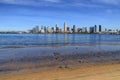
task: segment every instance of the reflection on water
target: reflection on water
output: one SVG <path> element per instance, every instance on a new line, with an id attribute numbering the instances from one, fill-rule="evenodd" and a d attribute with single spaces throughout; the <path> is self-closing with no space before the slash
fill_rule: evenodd
<path id="1" fill-rule="evenodd" d="M 69 46 L 78 45 L 95 45 L 98 44 L 96 45 L 106 44 L 108 45 L 113 44 L 111 45 L 115 44 L 119 45 L 120 43 L 120 35 L 115 35 L 99 34 L 1 34 L 0 37 L 0 47 L 13 46 L 61 46 L 59 45 L 64 46 L 71 45 Z"/>
<path id="2" fill-rule="evenodd" d="M 49 67 L 52 65 L 58 64 L 55 60 L 53 54 L 54 53 L 58 53 L 63 56 L 65 60 L 68 61 L 67 64 L 69 63 L 70 65 L 74 64 L 78 64 L 78 60 L 81 60 L 88 63 L 89 61 L 94 62 L 98 62 L 103 61 L 101 62 L 116 61 L 120 61 L 120 35 L 112 35 L 94 34 L 1 34 L 0 37 L 0 72 L 9 71 L 20 70 L 28 68 L 36 68 L 36 64 L 38 69 L 39 66 L 40 68 L 48 66 Z M 21 46 L 26 48 L 18 48 L 18 46 Z M 15 46 L 16 48 L 17 49 L 13 49 Z M 37 46 L 35 47 L 31 47 L 32 46 Z M 45 46 L 46 47 L 41 47 L 41 46 Z M 29 46 L 31 46 L 30 47 L 26 47 Z M 73 61 L 72 63 L 70 62 Z M 27 62 L 27 66 L 26 64 Z M 56 47 L 53 47 L 54 46 Z M 11 48 L 12 46 L 12 49 Z"/>

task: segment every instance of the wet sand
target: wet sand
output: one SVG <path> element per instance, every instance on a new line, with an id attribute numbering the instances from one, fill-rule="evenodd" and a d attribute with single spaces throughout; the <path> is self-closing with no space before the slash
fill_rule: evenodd
<path id="1" fill-rule="evenodd" d="M 80 47 L 76 46 L 74 47 L 68 47 L 50 48 L 44 48 L 40 47 L 36 48 L 24 48 L 1 50 L 0 55 L 0 80 L 120 80 L 120 54 L 119 45 L 116 49 L 116 46 L 113 50 L 113 46 L 108 48 L 108 47 L 105 46 L 104 48 L 103 46 L 100 48 L 95 48 L 98 46 L 82 46 Z M 53 54 L 57 54 L 57 56 L 55 55 Z"/>
<path id="2" fill-rule="evenodd" d="M 65 66 L 71 67 L 76 66 L 80 66 L 84 64 L 92 64 L 108 62 L 113 62 L 120 61 L 120 52 L 119 47 L 115 48 L 117 50 L 111 49 L 114 47 L 107 48 L 103 48 L 103 45 L 100 50 L 97 46 L 76 46 L 74 47 L 57 47 L 59 48 L 45 47 L 24 48 L 1 50 L 0 53 L 0 73 L 6 73 L 21 72 L 37 69 L 39 70 L 46 69 L 54 68 L 59 67 L 67 67 Z M 56 55 L 55 57 L 54 53 L 58 55 L 60 59 L 58 60 L 56 60 Z"/>
<path id="3" fill-rule="evenodd" d="M 0 80 L 120 80 L 120 63 L 115 63 L 116 62 L 112 63 L 104 63 L 100 64 L 88 65 L 88 64 L 83 66 L 79 66 L 75 67 L 67 68 L 66 69 L 64 68 L 60 69 L 62 68 L 57 68 L 46 70 L 41 71 L 37 71 L 22 73 L 17 73 L 0 75 Z"/>

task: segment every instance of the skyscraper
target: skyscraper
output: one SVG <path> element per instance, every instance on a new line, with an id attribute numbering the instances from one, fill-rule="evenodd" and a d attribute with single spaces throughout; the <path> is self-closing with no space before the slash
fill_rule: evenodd
<path id="1" fill-rule="evenodd" d="M 55 32 L 58 33 L 59 32 L 59 28 L 57 23 L 55 26 Z"/>
<path id="2" fill-rule="evenodd" d="M 41 31 L 39 32 L 44 33 L 45 33 L 45 31 L 44 26 L 41 26 Z"/>
<path id="3" fill-rule="evenodd" d="M 52 33 L 52 31 L 50 27 L 48 25 L 47 29 L 47 33 Z"/>
<path id="4" fill-rule="evenodd" d="M 102 27 L 103 26 L 99 25 L 99 32 L 102 32 Z"/>
<path id="5" fill-rule="evenodd" d="M 95 25 L 94 27 L 94 31 L 96 34 L 97 30 L 97 25 Z"/>
<path id="6" fill-rule="evenodd" d="M 77 32 L 76 25 L 73 25 L 73 33 Z"/>
<path id="7" fill-rule="evenodd" d="M 67 31 L 67 25 L 68 24 L 64 23 L 64 33 L 68 32 Z"/>
<path id="8" fill-rule="evenodd" d="M 33 33 L 39 33 L 39 26 L 35 26 L 33 29 Z"/>
<path id="9" fill-rule="evenodd" d="M 85 33 L 88 33 L 87 27 L 85 27 Z"/>
<path id="10" fill-rule="evenodd" d="M 47 27 L 45 25 L 44 28 L 45 33 L 47 33 Z"/>
<path id="11" fill-rule="evenodd" d="M 70 27 L 67 27 L 67 31 L 70 32 Z"/>
<path id="12" fill-rule="evenodd" d="M 94 33 L 94 27 L 90 27 L 89 33 Z"/>

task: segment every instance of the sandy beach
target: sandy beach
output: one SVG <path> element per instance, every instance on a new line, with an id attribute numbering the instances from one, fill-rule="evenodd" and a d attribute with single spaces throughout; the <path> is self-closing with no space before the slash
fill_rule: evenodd
<path id="1" fill-rule="evenodd" d="M 97 50 L 96 46 L 92 47 L 93 46 L 87 47 L 80 47 L 76 46 L 78 47 L 72 47 L 48 48 L 40 48 L 42 47 L 35 48 L 23 48 L 13 49 L 1 50 L 0 55 L 1 53 L 0 68 L 0 80 L 120 80 L 120 53 L 119 46 L 117 50 L 112 50 L 112 47 L 107 49 L 103 48 L 104 49 Z M 7 54 L 12 53 L 9 55 Z"/>
<path id="2" fill-rule="evenodd" d="M 66 68 L 57 68 L 46 70 L 41 71 L 37 71 L 22 73 L 17 73 L 0 75 L 0 80 L 120 80 L 120 63 L 116 62 L 112 63 L 97 64 L 87 65 L 74 67 L 68 68 L 64 69 Z"/>

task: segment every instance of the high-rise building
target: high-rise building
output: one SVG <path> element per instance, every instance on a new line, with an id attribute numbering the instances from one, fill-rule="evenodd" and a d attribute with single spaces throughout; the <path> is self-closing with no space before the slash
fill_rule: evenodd
<path id="1" fill-rule="evenodd" d="M 70 27 L 67 27 L 67 32 L 70 32 Z"/>
<path id="2" fill-rule="evenodd" d="M 94 27 L 90 27 L 89 33 L 94 33 Z"/>
<path id="3" fill-rule="evenodd" d="M 76 33 L 77 31 L 76 25 L 73 25 L 73 33 Z"/>
<path id="4" fill-rule="evenodd" d="M 87 28 L 86 26 L 85 29 L 85 33 L 88 33 Z"/>
<path id="5" fill-rule="evenodd" d="M 82 30 L 83 33 L 87 33 L 87 27 L 83 27 Z"/>
<path id="6" fill-rule="evenodd" d="M 81 28 L 79 28 L 77 29 L 78 33 L 81 33 L 81 31 L 82 33 Z"/>
<path id="7" fill-rule="evenodd" d="M 45 25 L 44 28 L 45 33 L 47 33 L 47 27 Z"/>
<path id="8" fill-rule="evenodd" d="M 97 33 L 97 25 L 95 25 L 94 28 L 94 32 Z"/>
<path id="9" fill-rule="evenodd" d="M 39 32 L 44 33 L 45 33 L 44 26 L 41 26 L 41 31 Z"/>
<path id="10" fill-rule="evenodd" d="M 54 34 L 56 31 L 56 24 L 54 27 Z"/>
<path id="11" fill-rule="evenodd" d="M 99 25 L 99 32 L 102 32 L 102 27 L 103 26 Z"/>
<path id="12" fill-rule="evenodd" d="M 54 32 L 54 27 L 51 28 L 52 32 Z"/>
<path id="13" fill-rule="evenodd" d="M 58 33 L 59 32 L 59 28 L 57 23 L 55 26 L 55 32 Z"/>
<path id="14" fill-rule="evenodd" d="M 47 29 L 47 33 L 52 33 L 52 31 L 50 27 L 48 25 Z"/>
<path id="15" fill-rule="evenodd" d="M 68 24 L 64 23 L 64 33 L 68 32 L 67 31 L 67 25 Z"/>
<path id="16" fill-rule="evenodd" d="M 33 33 L 39 33 L 39 26 L 35 26 L 33 29 Z"/>

